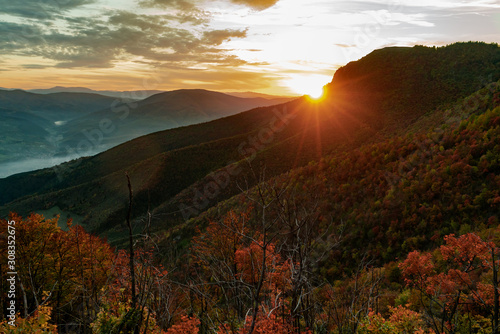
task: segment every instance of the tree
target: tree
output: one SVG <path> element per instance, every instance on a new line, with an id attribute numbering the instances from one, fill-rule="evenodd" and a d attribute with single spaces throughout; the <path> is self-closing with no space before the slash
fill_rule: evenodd
<path id="1" fill-rule="evenodd" d="M 324 313 L 323 320 L 328 330 L 340 333 L 355 333 L 362 320 L 369 315 L 371 309 L 375 309 L 378 313 L 377 301 L 379 297 L 382 274 L 380 269 L 370 268 L 371 263 L 364 258 L 359 264 L 357 269 L 351 277 L 345 277 L 334 284 L 329 284 L 322 288 L 320 295 Z"/>
<path id="2" fill-rule="evenodd" d="M 39 310 L 41 306 L 51 307 L 52 313 L 52 321 L 59 324 L 73 322 L 80 324 L 86 333 L 89 324 L 98 312 L 98 295 L 110 278 L 113 255 L 113 250 L 106 242 L 84 231 L 82 227 L 67 222 L 67 232 L 58 227 L 59 216 L 52 219 L 45 219 L 42 215 L 32 214 L 24 218 L 12 212 L 9 216 L 9 221 L 15 221 L 16 233 L 16 261 L 17 279 L 20 289 L 16 305 L 22 305 L 22 316 L 26 319 Z M 5 267 L 2 267 L 2 275 L 6 274 Z M 4 262 L 7 254 L 2 253 Z"/>
<path id="3" fill-rule="evenodd" d="M 475 233 L 467 233 L 457 238 L 452 234 L 444 237 L 445 243 L 434 254 L 415 251 L 411 252 L 405 261 L 400 264 L 406 285 L 413 287 L 419 291 L 421 305 L 424 309 L 435 331 L 440 332 L 454 333 L 459 326 L 456 315 L 468 305 L 468 309 L 475 305 L 482 307 L 491 317 L 493 326 L 492 333 L 498 333 L 498 285 L 499 249 L 493 241 L 486 242 Z"/>
<path id="4" fill-rule="evenodd" d="M 429 331 L 425 330 L 425 323 L 422 317 L 422 315 L 401 305 L 395 308 L 389 306 L 390 314 L 389 319 L 385 319 L 381 314 L 370 311 L 368 315 L 361 323 L 359 327 L 359 334 L 423 334 L 425 333 L 434 334 L 435 332 L 431 330 Z"/>

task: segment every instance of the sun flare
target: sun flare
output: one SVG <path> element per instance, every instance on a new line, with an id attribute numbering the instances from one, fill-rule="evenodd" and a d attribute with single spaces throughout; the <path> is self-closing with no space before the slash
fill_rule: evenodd
<path id="1" fill-rule="evenodd" d="M 317 100 L 321 98 L 323 95 L 323 88 L 320 89 L 322 90 L 310 90 L 312 91 L 308 94 L 307 95 L 313 99 Z"/>
<path id="2" fill-rule="evenodd" d="M 302 95 L 307 95 L 314 99 L 318 99 L 322 97 L 323 93 L 323 86 L 331 81 L 331 77 L 324 75 L 312 75 L 306 76 L 300 75 L 296 75 L 286 82 L 289 88 L 295 92 Z"/>

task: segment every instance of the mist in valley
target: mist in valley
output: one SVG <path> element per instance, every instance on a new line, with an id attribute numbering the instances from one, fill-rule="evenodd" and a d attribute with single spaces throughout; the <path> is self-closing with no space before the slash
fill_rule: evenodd
<path id="1" fill-rule="evenodd" d="M 50 168 L 66 162 L 68 162 L 80 158 L 84 156 L 78 154 L 69 154 L 67 155 L 54 157 L 40 158 L 29 158 L 17 161 L 13 161 L 5 162 L 0 163 L 0 178 L 5 178 L 15 174 L 23 173 L 46 168 Z M 85 156 L 91 156 L 102 152 L 102 150 L 97 150 L 89 152 Z"/>

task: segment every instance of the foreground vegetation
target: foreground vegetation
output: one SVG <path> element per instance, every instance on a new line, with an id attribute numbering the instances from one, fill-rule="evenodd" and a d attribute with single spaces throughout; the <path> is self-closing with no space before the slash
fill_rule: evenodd
<path id="1" fill-rule="evenodd" d="M 323 251 L 320 239 L 307 219 L 278 232 L 263 223 L 253 226 L 248 214 L 231 212 L 221 221 L 213 222 L 193 241 L 192 250 L 183 272 L 168 272 L 153 259 L 153 251 L 138 248 L 134 262 L 135 282 L 131 277 L 127 254 L 122 251 L 114 253 L 105 242 L 89 235 L 76 226 L 64 231 L 55 226 L 56 220 L 46 220 L 34 214 L 26 219 L 13 215 L 9 218 L 18 221 L 19 232 L 37 233 L 36 240 L 19 239 L 18 280 L 21 289 L 16 302 L 20 306 L 15 328 L 5 320 L 0 325 L 2 333 L 138 333 L 437 333 L 499 333 L 499 308 L 500 228 L 488 229 L 479 234 L 467 233 L 457 237 L 452 234 L 444 237 L 443 245 L 429 252 L 413 251 L 400 261 L 389 263 L 382 267 L 373 267 L 365 258 L 351 275 L 332 280 L 316 275 L 313 268 L 319 251 Z M 142 239 L 144 247 L 151 246 L 150 240 Z M 137 295 L 132 294 L 132 284 L 137 284 Z M 284 232 L 287 238 L 275 237 Z"/>

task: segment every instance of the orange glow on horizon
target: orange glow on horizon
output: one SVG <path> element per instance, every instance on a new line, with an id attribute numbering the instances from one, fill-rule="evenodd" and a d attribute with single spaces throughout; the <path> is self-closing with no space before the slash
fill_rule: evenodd
<path id="1" fill-rule="evenodd" d="M 295 75 L 291 77 L 291 79 L 286 81 L 286 85 L 292 90 L 297 93 L 309 96 L 311 100 L 320 100 L 324 93 L 324 85 L 331 81 L 331 77 L 327 75 Z"/>

